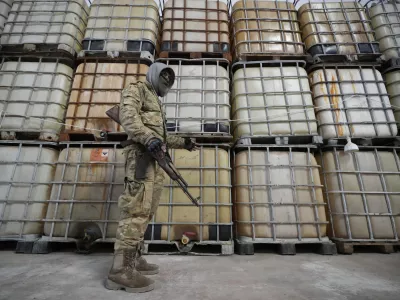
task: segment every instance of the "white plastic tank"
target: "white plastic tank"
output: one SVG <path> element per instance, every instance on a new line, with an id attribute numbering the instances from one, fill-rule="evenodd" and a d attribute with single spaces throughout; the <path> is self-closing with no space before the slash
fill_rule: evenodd
<path id="1" fill-rule="evenodd" d="M 2 117 L 0 120 L 0 127 L 1 139 L 29 139 L 33 138 L 45 141 L 57 141 L 63 124 L 66 108 L 72 82 L 72 76 L 73 72 L 72 68 L 62 63 L 57 59 L 34 58 L 33 61 L 26 61 L 21 58 L 13 58 L 3 58 L 0 68 L 0 109 L 2 112 Z"/>
<path id="2" fill-rule="evenodd" d="M 69 146 L 61 151 L 58 159 L 55 177 L 55 183 L 52 188 L 50 200 L 54 201 L 49 204 L 44 229 L 44 234 L 52 238 L 78 238 L 81 234 L 79 225 L 84 222 L 92 222 L 97 224 L 101 230 L 105 238 L 114 238 L 116 233 L 119 211 L 117 204 L 118 198 L 124 189 L 125 165 L 125 156 L 122 149 L 117 149 L 116 145 L 100 148 L 85 148 L 78 144 L 74 146 Z"/>
<path id="3" fill-rule="evenodd" d="M 390 97 L 390 102 L 393 107 L 395 120 L 398 122 L 398 127 L 400 123 L 400 70 L 395 70 L 384 75 L 386 84 L 386 86 L 387 90 Z"/>
<path id="4" fill-rule="evenodd" d="M 5 21 L 7 20 L 9 12 L 10 12 L 12 5 L 13 0 L 0 0 L 0 34 L 1 34 L 4 28 Z"/>
<path id="5" fill-rule="evenodd" d="M 139 80 L 144 81 L 149 67 L 150 62 L 137 59 L 130 59 L 118 60 L 114 63 L 104 63 L 99 60 L 90 60 L 79 64 L 76 70 L 73 82 L 71 94 L 69 99 L 65 122 L 66 124 L 65 128 L 67 132 L 88 133 L 98 136 L 101 130 L 105 130 L 111 132 L 123 132 L 123 128 L 108 117 L 105 113 L 115 105 L 120 104 L 122 90 L 130 84 Z"/>
<path id="6" fill-rule="evenodd" d="M 312 153 L 312 147 L 297 148 L 288 146 L 288 151 L 281 150 L 275 146 L 253 147 L 240 146 L 234 149 L 236 153 L 234 158 L 233 183 L 233 199 L 235 215 L 234 221 L 236 225 L 236 236 L 240 239 L 263 239 L 267 241 L 275 241 L 281 239 L 292 239 L 296 240 L 311 239 L 320 240 L 326 236 L 327 223 L 321 183 L 319 173 L 319 167 Z"/>
<path id="7" fill-rule="evenodd" d="M 298 8 L 298 17 L 303 40 L 305 43 L 307 51 L 313 56 L 348 55 L 355 59 L 361 58 L 361 55 L 366 55 L 370 58 L 379 56 L 379 45 L 375 39 L 371 23 L 367 15 L 366 8 L 356 1 L 342 1 L 309 1 Z M 304 3 L 298 0 L 299 4 Z"/>
<path id="8" fill-rule="evenodd" d="M 335 239 L 348 240 L 379 241 L 398 240 L 400 233 L 400 184 L 400 175 L 399 148 L 381 150 L 369 147 L 358 152 L 352 153 L 346 153 L 339 148 L 327 149 L 317 158 L 322 167 L 322 174 L 326 191 L 325 196 L 328 204 L 331 224 L 330 237 Z"/>
<path id="9" fill-rule="evenodd" d="M 24 44 L 33 44 L 40 45 L 42 51 L 48 51 L 56 49 L 68 51 L 72 54 L 79 52 L 82 48 L 82 43 L 84 32 L 87 22 L 89 8 L 84 0 L 59 0 L 55 1 L 37 0 L 14 0 L 8 19 L 5 24 L 4 30 L 1 37 L 1 45 L 16 46 Z"/>
<path id="10" fill-rule="evenodd" d="M 319 122 L 319 133 L 324 139 L 350 137 L 368 138 L 375 137 L 388 137 L 397 135 L 397 128 L 393 112 L 381 73 L 372 66 L 357 66 L 353 65 L 348 67 L 334 66 L 324 66 L 313 69 L 309 75 L 311 89 L 313 93 L 316 115 Z"/>
<path id="11" fill-rule="evenodd" d="M 209 135 L 213 134 L 226 135 L 230 135 L 230 105 L 229 72 L 227 69 L 228 61 L 223 59 L 209 60 L 188 60 L 168 59 L 159 61 L 167 64 L 174 70 L 176 77 L 175 82 L 167 95 L 162 101 L 167 117 L 167 125 L 169 133 L 189 133 Z"/>
<path id="12" fill-rule="evenodd" d="M 171 156 L 175 165 L 189 186 L 189 192 L 195 197 L 201 197 L 201 207 L 194 206 L 183 192 L 178 185 L 174 184 L 168 176 L 165 177 L 165 187 L 162 194 L 159 207 L 154 218 L 154 224 L 150 225 L 146 235 L 146 239 L 153 240 L 161 240 L 172 241 L 181 240 L 184 233 L 188 232 L 193 233 L 192 240 L 199 241 L 227 241 L 232 239 L 232 221 L 231 210 L 232 206 L 231 201 L 230 156 L 225 147 L 216 145 L 208 148 L 203 147 L 198 151 L 189 152 L 185 150 L 171 150 Z"/>
<path id="13" fill-rule="evenodd" d="M 162 45 L 161 51 L 198 52 L 229 52 L 229 46 L 230 42 L 229 35 L 229 17 L 228 6 L 223 1 L 207 1 L 185 0 L 169 0 L 164 4 L 163 17 L 163 27 L 161 35 Z"/>
<path id="14" fill-rule="evenodd" d="M 233 78 L 232 101 L 232 108 L 233 132 L 235 140 L 240 138 L 262 136 L 317 135 L 317 121 L 315 116 L 311 93 L 307 74 L 304 68 L 305 62 L 286 63 L 284 62 L 277 63 L 259 62 L 247 62 L 243 63 L 238 63 L 233 66 L 234 72 Z"/>
<path id="15" fill-rule="evenodd" d="M 0 238 L 27 238 L 41 235 L 43 231 L 43 221 L 46 215 L 47 201 L 50 197 L 51 185 L 54 178 L 55 166 L 58 155 L 58 150 L 54 149 L 55 144 L 43 143 L 17 144 L 3 143 L 0 148 Z"/>
<path id="16" fill-rule="evenodd" d="M 125 166 L 125 157 L 123 149 L 118 149 L 116 144 L 100 147 L 88 147 L 83 144 L 72 143 L 66 144 L 67 148 L 61 151 L 57 164 L 55 179 L 50 198 L 52 202 L 48 205 L 44 234 L 54 239 L 76 238 L 81 234 L 79 224 L 90 222 L 98 225 L 105 239 L 115 238 L 119 216 L 118 199 L 124 188 Z M 171 154 L 174 164 L 189 185 L 189 191 L 194 197 L 201 196 L 204 204 L 199 208 L 192 205 L 190 201 L 177 185 L 172 183 L 168 176 L 165 177 L 165 187 L 162 194 L 159 208 L 146 234 L 146 239 L 170 241 L 180 240 L 185 232 L 195 233 L 194 240 L 231 240 L 231 226 L 230 167 L 229 152 L 219 145 L 209 148 L 203 148 L 198 151 L 191 152 L 184 150 L 172 150 Z"/>
<path id="17" fill-rule="evenodd" d="M 156 47 L 158 43 L 159 32 L 161 27 L 159 13 L 159 9 L 157 3 L 153 0 L 95 0 L 91 6 L 88 22 L 83 43 L 84 50 L 97 51 L 147 51 L 154 55 Z"/>
<path id="18" fill-rule="evenodd" d="M 240 59 L 243 55 L 256 56 L 263 56 L 267 55 L 274 56 L 278 56 L 295 55 L 300 56 L 304 55 L 304 45 L 302 41 L 300 27 L 297 17 L 297 11 L 292 1 L 265 1 L 241 0 L 235 2 L 232 8 L 232 37 L 235 57 Z"/>
<path id="19" fill-rule="evenodd" d="M 379 43 L 380 51 L 382 52 L 384 60 L 387 60 L 391 58 L 395 58 L 399 57 L 400 39 L 400 28 L 399 24 L 400 20 L 400 3 L 384 3 L 380 1 L 372 1 L 372 6 L 368 8 L 369 16 L 371 20 L 372 28 L 374 29 L 376 38 Z"/>

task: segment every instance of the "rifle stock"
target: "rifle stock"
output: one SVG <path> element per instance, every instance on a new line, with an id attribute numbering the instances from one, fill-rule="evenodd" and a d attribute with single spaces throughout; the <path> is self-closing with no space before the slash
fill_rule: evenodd
<path id="1" fill-rule="evenodd" d="M 172 180 L 176 181 L 183 191 L 188 197 L 192 202 L 195 206 L 199 207 L 199 203 L 200 197 L 195 198 L 189 193 L 188 189 L 188 185 L 176 168 L 173 163 L 171 158 L 167 150 L 163 149 L 156 153 L 150 153 L 154 159 L 158 162 L 159 166 L 165 171 Z M 106 115 L 111 119 L 117 123 L 121 125 L 119 117 L 119 109 L 120 111 L 119 105 L 116 105 L 106 112 Z M 129 140 L 121 143 L 124 146 L 131 144 Z"/>

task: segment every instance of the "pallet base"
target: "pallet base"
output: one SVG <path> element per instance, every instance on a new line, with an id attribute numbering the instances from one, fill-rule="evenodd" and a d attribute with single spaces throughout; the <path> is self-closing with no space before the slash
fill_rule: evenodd
<path id="1" fill-rule="evenodd" d="M 1 45 L 0 50 L 3 54 L 22 55 L 22 56 L 34 54 L 38 56 L 55 57 L 67 57 L 73 60 L 76 54 L 76 51 L 68 45 L 64 44 L 49 44 L 37 43 L 39 44 L 31 43 L 24 44 L 11 44 Z"/>
<path id="2" fill-rule="evenodd" d="M 102 252 L 113 252 L 113 245 L 115 239 L 98 240 L 87 244 L 83 243 L 81 240 L 70 238 L 66 239 L 62 238 L 51 238 L 43 236 L 42 238 L 34 240 L 18 241 L 15 248 L 17 253 L 34 254 L 48 254 L 54 251 L 69 251 L 73 250 L 79 254 L 88 254 L 99 251 Z M 189 244 L 185 245 L 178 241 L 174 242 L 160 241 L 145 241 L 145 248 L 143 253 L 147 255 L 198 255 L 202 256 L 225 255 L 232 255 L 234 251 L 234 245 L 232 241 L 222 242 L 211 241 L 199 242 L 190 242 Z"/>
<path id="3" fill-rule="evenodd" d="M 248 62 L 255 61 L 253 62 L 260 61 L 283 61 L 287 60 L 296 61 L 306 61 L 312 63 L 312 57 L 309 55 L 299 55 L 271 54 L 261 54 L 243 53 L 245 54 L 240 54 L 235 57 L 235 62 L 247 61 Z"/>
<path id="4" fill-rule="evenodd" d="M 106 141 L 110 141 L 121 142 L 127 140 L 127 134 L 123 132 L 118 133 L 114 133 L 100 132 L 98 134 L 94 134 L 89 132 L 71 131 L 65 131 L 60 134 L 59 142 L 78 141 L 90 141 L 90 142 L 94 141 L 101 142 Z"/>
<path id="5" fill-rule="evenodd" d="M 235 252 L 240 255 L 254 255 L 255 251 L 255 246 L 265 249 L 262 250 L 267 250 L 277 252 L 281 255 L 296 255 L 297 251 L 300 250 L 307 252 L 315 252 L 322 255 L 337 255 L 337 250 L 335 244 L 326 239 L 322 240 L 323 241 L 312 239 L 306 241 L 292 240 L 272 241 L 268 242 L 268 239 L 257 239 L 254 241 L 247 239 L 250 241 L 244 241 L 241 239 L 236 239 L 235 242 Z"/>
<path id="6" fill-rule="evenodd" d="M 394 253 L 396 251 L 395 247 L 400 247 L 400 243 L 395 243 L 373 242 L 353 242 L 337 241 L 333 241 L 336 245 L 338 253 L 350 255 L 354 253 L 355 247 L 361 247 L 365 249 L 369 252 L 376 252 L 386 254 Z"/>
<path id="7" fill-rule="evenodd" d="M 120 51 L 99 51 L 83 50 L 78 53 L 77 60 L 79 61 L 85 58 L 98 58 L 111 59 L 128 58 L 144 60 L 149 60 L 154 63 L 154 55 L 152 54 L 148 51 L 126 52 Z"/>
<path id="8" fill-rule="evenodd" d="M 230 62 L 232 61 L 232 57 L 230 53 L 228 52 L 188 52 L 168 51 L 163 51 L 159 54 L 159 58 L 168 58 L 195 59 L 213 59 L 211 58 L 218 59 L 225 59 L 229 61 Z"/>
<path id="9" fill-rule="evenodd" d="M 323 140 L 321 136 L 304 135 L 306 136 L 276 136 L 254 137 L 242 137 L 236 141 L 235 146 L 244 145 L 242 146 L 247 146 L 264 144 L 287 145 L 299 145 L 306 144 L 321 145 L 323 144 Z"/>
<path id="10" fill-rule="evenodd" d="M 357 137 L 351 138 L 352 143 L 362 146 L 400 146 L 400 137 L 398 136 L 396 137 L 383 137 L 363 138 L 359 138 Z M 345 145 L 347 144 L 347 139 L 345 138 L 333 138 L 329 139 L 325 139 L 323 143 L 324 143 L 324 145 L 334 146 Z"/>

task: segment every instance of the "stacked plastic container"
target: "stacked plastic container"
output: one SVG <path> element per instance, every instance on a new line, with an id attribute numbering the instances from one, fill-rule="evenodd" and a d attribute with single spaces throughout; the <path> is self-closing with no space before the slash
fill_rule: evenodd
<path id="1" fill-rule="evenodd" d="M 230 68 L 231 58 L 229 42 L 229 16 L 228 5 L 222 1 L 170 0 L 164 2 L 162 15 L 163 23 L 161 34 L 161 52 L 158 61 L 166 64 L 174 70 L 176 77 L 175 82 L 167 96 L 161 100 L 166 113 L 168 134 L 194 138 L 203 145 L 198 151 L 172 150 L 171 154 L 178 169 L 189 185 L 189 191 L 195 196 L 200 196 L 200 208 L 194 207 L 180 189 L 168 177 L 157 214 L 146 236 L 151 240 L 162 240 L 168 243 L 175 243 L 181 251 L 197 251 L 194 245 L 208 245 L 215 246 L 215 251 L 220 254 L 233 254 L 230 151 L 229 143 L 232 141 L 230 121 Z"/>
<path id="2" fill-rule="evenodd" d="M 398 188 L 394 182 L 400 179 L 398 139 L 396 137 L 398 133 L 393 107 L 395 101 L 394 82 L 396 63 L 390 58 L 399 56 L 396 46 L 396 20 L 398 16 L 396 5 L 388 2 L 370 1 L 364 7 L 361 2 L 351 1 L 327 1 L 320 3 L 314 2 L 298 3 L 298 15 L 307 52 L 312 56 L 312 63 L 308 68 L 309 78 L 318 125 L 318 131 L 325 142 L 316 158 L 321 168 L 321 180 L 324 187 L 324 196 L 330 223 L 327 234 L 338 245 L 338 251 L 342 253 L 352 253 L 355 245 L 370 245 L 379 246 L 383 252 L 393 252 L 393 244 L 398 244 L 399 224 L 397 218 L 400 206 Z M 382 68 L 381 63 L 391 70 Z M 386 87 L 382 69 L 387 81 Z"/>
<path id="3" fill-rule="evenodd" d="M 16 1 L 0 1 L 1 17 L 1 25 L 0 106 L 1 113 L 0 122 L 0 167 L 2 171 L 0 177 L 0 239 L 26 241 L 18 251 L 33 251 L 24 247 L 28 244 L 32 247 L 32 241 L 41 236 L 55 173 L 59 152 L 57 147 L 71 88 L 76 53 L 81 50 L 83 34 L 87 22 L 88 8 L 84 0 L 46 1 Z"/>
<path id="4" fill-rule="evenodd" d="M 234 137 L 233 160 L 233 193 L 235 230 L 238 253 L 243 254 L 254 254 L 254 244 L 277 244 L 281 254 L 296 254 L 296 245 L 306 243 L 317 244 L 321 253 L 330 254 L 335 251 L 326 234 L 327 222 L 318 165 L 314 156 L 318 144 L 322 142 L 317 131 L 317 123 L 310 87 L 306 70 L 306 55 L 296 8 L 292 1 L 258 1 L 240 0 L 233 4 L 231 14 L 232 51 L 235 62 L 232 67 L 232 93 L 231 102 L 232 132 Z"/>

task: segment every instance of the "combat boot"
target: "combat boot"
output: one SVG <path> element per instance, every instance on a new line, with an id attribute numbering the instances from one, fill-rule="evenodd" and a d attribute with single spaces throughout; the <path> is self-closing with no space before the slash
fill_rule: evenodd
<path id="1" fill-rule="evenodd" d="M 139 249 L 137 259 L 135 264 L 136 270 L 140 272 L 143 275 L 154 275 L 159 273 L 159 266 L 155 264 L 151 264 L 147 262 L 145 258 L 143 256 L 144 246 L 144 242 L 140 242 Z"/>
<path id="2" fill-rule="evenodd" d="M 125 250 L 121 253 L 115 254 L 114 257 L 113 265 L 105 282 L 105 288 L 112 290 L 118 290 L 123 289 L 127 292 L 132 293 L 141 293 L 150 291 L 154 289 L 154 281 L 140 274 L 135 268 L 135 261 L 137 258 L 137 253 L 136 248 L 132 250 Z"/>

